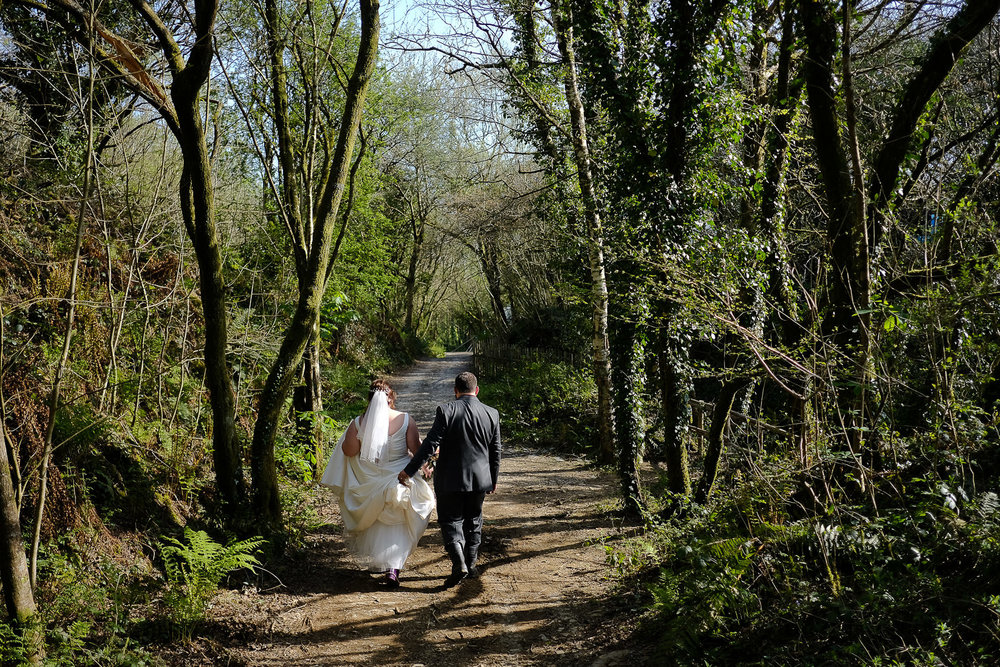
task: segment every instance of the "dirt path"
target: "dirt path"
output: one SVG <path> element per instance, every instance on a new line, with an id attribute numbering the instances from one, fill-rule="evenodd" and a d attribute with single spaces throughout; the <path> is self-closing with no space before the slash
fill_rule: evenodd
<path id="1" fill-rule="evenodd" d="M 622 646 L 629 610 L 609 597 L 601 538 L 616 532 L 610 506 L 615 495 L 614 478 L 587 467 L 584 461 L 518 449 L 506 443 L 498 491 L 487 498 L 481 563 L 482 577 L 446 590 L 441 583 L 450 570 L 434 517 L 402 575 L 399 590 L 386 589 L 378 577 L 358 570 L 347 558 L 340 533 L 338 512 L 332 495 L 323 506 L 323 519 L 330 523 L 309 537 L 306 549 L 278 573 L 284 585 L 267 594 L 228 592 L 229 600 L 219 600 L 220 615 L 241 604 L 243 620 L 228 619 L 228 624 L 243 625 L 226 650 L 234 662 L 252 665 L 462 665 L 479 666 L 643 664 L 649 655 Z M 452 379 L 472 361 L 468 354 L 450 354 L 444 359 L 422 361 L 393 380 L 400 408 L 412 413 L 424 435 L 432 422 L 436 405 L 452 398 Z M 483 386 L 481 397 L 489 404 L 489 387 Z"/>

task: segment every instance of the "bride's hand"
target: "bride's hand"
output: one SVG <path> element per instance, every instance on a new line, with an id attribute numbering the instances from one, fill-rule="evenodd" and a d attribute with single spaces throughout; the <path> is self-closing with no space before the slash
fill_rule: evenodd
<path id="1" fill-rule="evenodd" d="M 405 486 L 409 486 L 408 482 L 410 478 L 404 471 L 400 471 L 397 476 L 397 479 L 399 483 Z"/>

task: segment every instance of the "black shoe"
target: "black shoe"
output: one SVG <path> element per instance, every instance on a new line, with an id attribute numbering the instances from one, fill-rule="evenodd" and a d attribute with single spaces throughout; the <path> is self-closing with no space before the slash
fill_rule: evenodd
<path id="1" fill-rule="evenodd" d="M 397 588 L 400 586 L 398 578 L 399 574 L 399 569 L 390 569 L 386 575 L 385 579 L 387 587 L 392 589 Z"/>
<path id="2" fill-rule="evenodd" d="M 474 579 L 478 579 L 480 576 L 480 571 L 478 567 L 474 565 L 470 565 L 468 568 L 468 578 Z"/>
<path id="3" fill-rule="evenodd" d="M 446 588 L 454 586 L 463 580 L 468 576 L 468 569 L 465 563 L 464 554 L 464 549 L 462 543 L 450 543 L 445 546 L 446 552 L 450 558 L 452 567 L 451 571 L 451 575 L 446 578 L 444 584 Z"/>
<path id="4" fill-rule="evenodd" d="M 467 578 L 469 572 L 458 570 L 459 571 L 453 570 L 451 574 L 445 579 L 444 584 L 445 588 L 449 588 L 458 584 Z"/>

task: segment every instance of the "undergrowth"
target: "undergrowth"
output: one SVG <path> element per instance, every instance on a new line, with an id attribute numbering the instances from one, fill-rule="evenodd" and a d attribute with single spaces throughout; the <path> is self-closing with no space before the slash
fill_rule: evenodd
<path id="1" fill-rule="evenodd" d="M 493 377 L 484 373 L 480 379 L 481 399 L 499 409 L 503 417 L 502 429 L 506 438 L 531 446 L 544 446 L 579 454 L 594 454 L 597 441 L 596 387 L 590 373 L 564 362 L 524 360 L 510 360 L 508 370 Z"/>
<path id="2" fill-rule="evenodd" d="M 889 665 L 993 664 L 1000 660 L 1000 496 L 982 485 L 970 489 L 970 479 L 938 474 L 932 466 L 912 466 L 885 480 L 863 501 L 840 500 L 815 512 L 804 512 L 788 492 L 797 480 L 792 473 L 775 464 L 748 478 L 703 507 L 693 506 L 677 516 L 651 525 L 644 535 L 607 548 L 609 561 L 624 587 L 642 587 L 650 612 L 649 629 L 660 637 L 661 649 L 671 664 L 733 664 L 788 665 L 857 664 Z"/>
<path id="3" fill-rule="evenodd" d="M 196 625 L 204 620 L 210 599 L 216 593 L 223 578 L 231 572 L 240 569 L 252 569 L 260 564 L 254 553 L 265 543 L 261 537 L 242 540 L 231 540 L 224 546 L 209 537 L 207 533 L 186 528 L 184 532 L 184 541 L 167 537 L 161 542 L 160 547 L 168 583 L 164 596 L 165 602 L 176 631 L 183 640 L 190 641 Z"/>

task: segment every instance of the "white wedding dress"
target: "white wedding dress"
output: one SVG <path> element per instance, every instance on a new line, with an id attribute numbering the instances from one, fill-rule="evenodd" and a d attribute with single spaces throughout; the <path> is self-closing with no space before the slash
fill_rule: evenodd
<path id="1" fill-rule="evenodd" d="M 378 460 L 370 463 L 359 456 L 345 456 L 342 449 L 343 435 L 337 444 L 320 482 L 336 492 L 346 532 L 345 537 L 350 554 L 364 567 L 375 572 L 402 568 L 426 528 L 435 505 L 435 497 L 429 484 L 418 473 L 406 487 L 398 482 L 397 475 L 411 461 L 406 446 L 406 432 L 410 416 L 404 413 L 403 425 L 396 432 L 390 435 Z M 354 421 L 361 437 L 360 417 Z"/>

